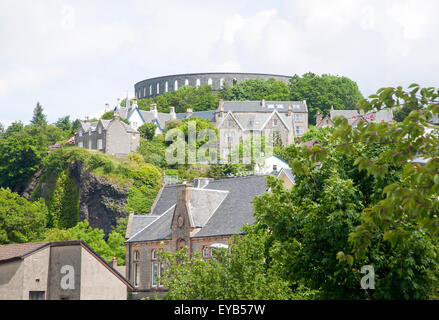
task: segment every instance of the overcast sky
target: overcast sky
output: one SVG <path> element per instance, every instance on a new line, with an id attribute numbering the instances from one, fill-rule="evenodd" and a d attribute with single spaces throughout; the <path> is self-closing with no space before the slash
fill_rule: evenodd
<path id="1" fill-rule="evenodd" d="M 103 110 L 106 102 L 114 107 L 116 99 L 134 95 L 134 84 L 143 79 L 170 74 L 220 71 L 274 73 L 289 75 L 311 72 L 346 76 L 357 82 L 362 93 L 367 96 L 384 86 L 408 85 L 415 82 L 421 85 L 438 87 L 439 63 L 438 19 L 439 1 L 401 0 L 358 0 L 332 1 L 316 0 L 266 1 L 246 0 L 198 1 L 134 0 L 124 1 L 0 0 L 0 120 L 9 123 L 15 120 L 29 121 L 37 101 L 41 103 L 50 123 L 68 114 L 74 119 Z"/>

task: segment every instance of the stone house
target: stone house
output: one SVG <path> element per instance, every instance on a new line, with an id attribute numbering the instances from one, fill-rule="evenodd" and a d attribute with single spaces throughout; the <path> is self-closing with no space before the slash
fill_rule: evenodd
<path id="1" fill-rule="evenodd" d="M 294 138 L 302 136 L 308 129 L 308 109 L 305 101 L 224 101 L 220 100 L 218 109 L 215 113 L 215 124 L 219 131 L 218 148 L 220 157 L 225 160 L 231 152 L 231 150 L 251 135 L 255 135 L 264 136 L 269 139 L 271 143 L 280 143 L 283 145 L 289 145 L 294 143 Z"/>
<path id="2" fill-rule="evenodd" d="M 133 128 L 120 119 L 120 115 L 116 110 L 112 120 L 105 120 L 101 119 L 96 122 L 90 122 L 87 120 L 81 123 L 75 135 L 75 145 L 81 147 L 92 150 L 98 150 L 104 153 L 119 157 L 127 156 L 128 154 L 136 151 L 140 143 L 140 134 Z"/>
<path id="3" fill-rule="evenodd" d="M 324 117 L 317 111 L 316 118 L 316 127 L 317 129 L 328 126 L 331 126 L 335 117 L 342 116 L 348 120 L 348 124 L 353 127 L 356 127 L 360 121 L 368 123 L 377 122 L 393 122 L 393 111 L 389 108 L 380 110 L 374 109 L 370 111 L 365 114 L 363 110 L 334 110 L 333 106 L 331 106 L 330 112 L 329 116 Z"/>
<path id="4" fill-rule="evenodd" d="M 97 254 L 81 240 L 68 241 L 0 245 L 0 300 L 127 300 L 127 291 L 133 288 L 132 284 L 112 266 L 108 264 Z"/>
<path id="5" fill-rule="evenodd" d="M 157 257 L 158 250 L 165 250 L 173 252 L 187 246 L 188 254 L 199 250 L 204 258 L 208 258 L 211 254 L 211 247 L 227 246 L 231 235 L 242 233 L 241 228 L 247 223 L 254 224 L 253 210 L 251 201 L 257 196 L 266 191 L 266 175 L 254 176 L 238 177 L 215 180 L 204 178 L 195 179 L 194 184 L 166 185 L 160 191 L 151 209 L 151 215 L 141 216 L 131 214 L 128 222 L 126 238 L 126 276 L 135 285 L 132 294 L 134 299 L 146 297 L 152 298 L 156 294 L 165 294 L 166 290 L 156 279 L 161 273 L 162 267 Z"/>
<path id="6" fill-rule="evenodd" d="M 252 135 L 264 136 L 269 139 L 268 143 L 279 143 L 283 145 L 288 145 L 294 143 L 294 138 L 302 136 L 308 129 L 308 109 L 305 101 L 226 101 L 220 100 L 217 110 L 211 110 L 194 112 L 190 107 L 185 113 L 175 113 L 175 108 L 171 107 L 169 113 L 158 112 L 156 104 L 151 104 L 149 111 L 140 110 L 134 98 L 131 106 L 127 97 L 124 107 L 116 106 L 114 110 L 119 112 L 121 117 L 129 120 L 131 125 L 135 129 L 145 123 L 155 123 L 157 127 L 156 134 L 162 133 L 167 123 L 174 120 L 180 120 L 192 117 L 198 117 L 210 121 L 218 130 L 219 134 L 217 148 L 221 158 L 226 162 L 231 151 L 243 141 Z"/>

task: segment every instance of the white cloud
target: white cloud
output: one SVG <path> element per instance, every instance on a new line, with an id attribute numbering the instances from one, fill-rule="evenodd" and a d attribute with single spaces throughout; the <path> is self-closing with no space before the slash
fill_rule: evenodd
<path id="1" fill-rule="evenodd" d="M 333 0 L 299 0 L 272 2 L 253 1 L 250 8 L 247 2 L 211 2 L 192 0 L 182 2 L 133 0 L 128 2 L 89 1 L 79 0 L 72 2 L 65 1 L 3 0 L 0 16 L 0 116 L 2 120 L 29 119 L 36 102 L 40 100 L 52 121 L 67 114 L 80 118 L 94 110 L 102 110 L 107 102 L 113 105 L 117 97 L 124 98 L 127 90 L 132 97 L 134 83 L 149 77 L 177 73 L 219 71 L 254 72 L 289 74 L 312 72 L 344 75 L 356 80 L 364 94 L 369 94 L 386 85 L 406 85 L 412 82 L 436 86 L 439 69 L 439 57 L 434 54 L 439 48 L 436 39 L 439 22 L 434 16 L 439 8 L 439 2 L 432 0 L 387 0 Z"/>

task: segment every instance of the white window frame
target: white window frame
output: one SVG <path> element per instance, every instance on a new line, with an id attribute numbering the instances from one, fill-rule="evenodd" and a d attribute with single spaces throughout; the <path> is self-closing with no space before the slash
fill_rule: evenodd
<path id="1" fill-rule="evenodd" d="M 212 256 L 212 248 L 209 247 L 211 246 L 204 246 L 202 252 L 203 259 L 204 258 L 208 258 Z"/>
<path id="2" fill-rule="evenodd" d="M 302 115 L 300 114 L 295 114 L 295 121 L 301 122 L 302 120 Z"/>
<path id="3" fill-rule="evenodd" d="M 185 79 L 185 85 L 189 85 L 189 80 L 187 79 Z"/>
<path id="4" fill-rule="evenodd" d="M 156 93 L 159 94 L 160 92 L 160 83 L 157 83 L 156 88 Z"/>
<path id="5" fill-rule="evenodd" d="M 174 91 L 178 90 L 178 80 L 175 80 L 174 85 Z"/>
<path id="6" fill-rule="evenodd" d="M 90 149 L 91 151 L 92 147 L 92 141 L 89 137 L 88 149 Z"/>
<path id="7" fill-rule="evenodd" d="M 152 93 L 152 85 L 150 85 L 149 88 L 149 94 L 151 97 Z"/>
<path id="8" fill-rule="evenodd" d="M 168 92 L 168 81 L 166 81 L 165 84 L 165 92 Z"/>
<path id="9" fill-rule="evenodd" d="M 296 135 L 299 135 L 303 133 L 302 131 L 302 127 L 301 126 L 297 126 L 296 125 L 295 130 Z"/>
<path id="10" fill-rule="evenodd" d="M 207 84 L 212 86 L 213 84 L 213 82 L 212 78 L 209 78 Z"/>
<path id="11" fill-rule="evenodd" d="M 98 150 L 102 150 L 103 148 L 103 141 L 102 139 L 98 139 L 97 142 L 97 146 Z"/>
<path id="12" fill-rule="evenodd" d="M 200 78 L 196 79 L 196 88 L 199 88 L 201 84 L 201 80 L 199 79 Z"/>
<path id="13" fill-rule="evenodd" d="M 225 80 L 226 79 L 222 78 L 220 80 L 220 88 L 223 89 L 224 88 Z"/>

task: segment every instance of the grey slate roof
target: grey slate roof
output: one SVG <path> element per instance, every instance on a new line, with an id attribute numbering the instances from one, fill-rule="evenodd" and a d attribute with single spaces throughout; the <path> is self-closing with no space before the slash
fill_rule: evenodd
<path id="1" fill-rule="evenodd" d="M 215 114 L 216 110 L 208 110 L 204 111 L 200 111 L 192 112 L 193 113 L 189 116 L 192 117 L 196 117 L 200 118 L 213 122 L 215 122 Z M 187 118 L 189 114 L 185 113 L 176 113 L 176 115 L 177 119 L 181 120 Z"/>
<path id="2" fill-rule="evenodd" d="M 271 112 L 276 109 L 279 112 L 288 112 L 289 105 L 293 106 L 292 107 L 292 112 L 299 113 L 304 112 L 304 113 L 308 112 L 307 107 L 305 101 L 265 101 L 265 107 L 262 106 L 262 102 L 259 100 L 255 101 L 224 101 L 223 106 L 225 112 L 229 111 L 236 112 Z"/>
<path id="3" fill-rule="evenodd" d="M 202 227 L 193 237 L 207 237 L 221 235 L 229 235 L 239 233 L 244 224 L 249 223 L 254 223 L 252 201 L 254 197 L 261 194 L 266 191 L 266 175 L 237 177 L 214 180 L 202 189 L 192 188 L 192 194 L 191 211 L 194 218 L 194 225 Z M 161 216 L 155 220 L 145 228 L 129 239 L 127 242 L 149 241 L 169 239 L 171 236 L 171 224 L 177 195 L 176 190 L 176 185 L 165 186 L 154 210 L 153 214 Z"/>
<path id="4" fill-rule="evenodd" d="M 130 234 L 126 236 L 131 237 L 150 224 L 160 216 L 152 215 L 148 215 L 150 214 L 146 215 L 135 215 L 133 216 L 133 220 L 131 226 Z"/>

